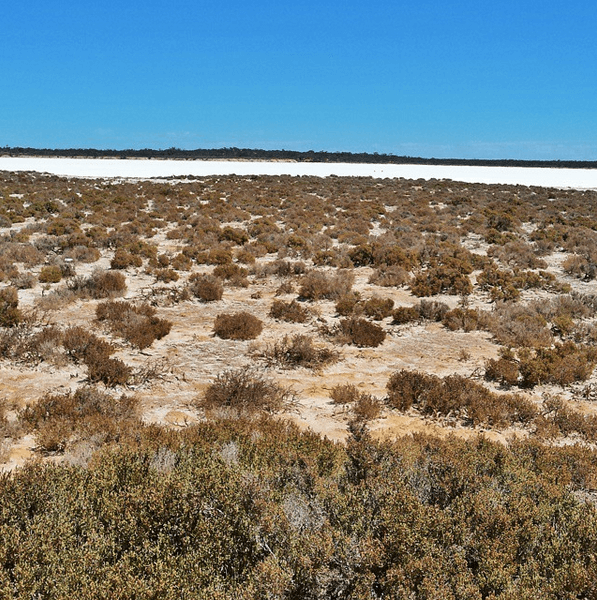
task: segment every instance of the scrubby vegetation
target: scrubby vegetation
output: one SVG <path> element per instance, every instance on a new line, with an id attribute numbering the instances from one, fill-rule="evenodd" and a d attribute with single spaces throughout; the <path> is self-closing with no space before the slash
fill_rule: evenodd
<path id="1" fill-rule="evenodd" d="M 254 339 L 260 335 L 263 328 L 263 324 L 261 320 L 248 312 L 243 311 L 231 314 L 226 313 L 218 315 L 214 323 L 214 334 L 224 339 L 241 340 L 247 340 Z"/>
<path id="2" fill-rule="evenodd" d="M 415 436 L 384 444 L 376 442 L 357 424 L 345 448 L 275 420 L 208 422 L 179 433 L 158 431 L 155 427 L 137 427 L 135 437 L 123 436 L 120 446 L 97 451 L 85 467 L 33 464 L 0 481 L 0 525 L 3 535 L 0 581 L 5 598 L 97 596 L 136 597 L 254 598 L 275 595 L 285 598 L 426 597 L 459 598 L 592 597 L 597 570 L 593 558 L 597 511 L 590 500 L 597 478 L 595 451 L 571 447 L 556 448 L 529 441 L 514 442 L 509 448 L 482 438 L 465 441 Z M 68 399 L 87 405 L 93 398 Z"/>
<path id="3" fill-rule="evenodd" d="M 597 192 L 467 184 L 451 181 L 372 180 L 367 178 L 211 177 L 148 181 L 80 180 L 21 173 L 0 175 L 0 463 L 13 473 L 0 481 L 0 596 L 10 598 L 123 597 L 270 598 L 594 598 L 597 412 L 597 302 L 591 283 L 597 275 Z M 400 437 L 412 430 L 451 432 L 443 441 L 424 434 Z M 294 428 L 292 419 L 337 441 Z M 475 435 L 485 429 L 499 444 Z M 37 460 L 20 467 L 27 452 Z"/>
<path id="4" fill-rule="evenodd" d="M 304 367 L 314 369 L 319 369 L 338 360 L 340 356 L 339 352 L 329 347 L 316 347 L 311 336 L 297 334 L 292 336 L 286 336 L 281 340 L 273 344 L 267 346 L 261 355 L 268 363 L 277 365 L 288 368 Z"/>

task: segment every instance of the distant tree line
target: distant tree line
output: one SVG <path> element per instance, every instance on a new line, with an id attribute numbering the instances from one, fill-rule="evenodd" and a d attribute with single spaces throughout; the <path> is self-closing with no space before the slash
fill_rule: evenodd
<path id="1" fill-rule="evenodd" d="M 271 150 L 238 148 L 234 147 L 214 149 L 200 149 L 188 150 L 176 148 L 160 149 L 102 149 L 86 148 L 55 149 L 5 146 L 0 149 L 0 155 L 75 158 L 139 158 L 192 160 L 201 159 L 289 160 L 300 162 L 346 163 L 399 164 L 466 166 L 542 167 L 547 168 L 575 168 L 592 169 L 597 168 L 597 161 L 486 159 L 428 158 L 405 156 L 398 156 L 391 154 L 314 151 Z"/>

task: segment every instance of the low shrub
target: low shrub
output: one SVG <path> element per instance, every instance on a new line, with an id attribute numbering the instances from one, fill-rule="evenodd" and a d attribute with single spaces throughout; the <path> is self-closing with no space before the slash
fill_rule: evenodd
<path id="1" fill-rule="evenodd" d="M 30 289 L 34 287 L 36 283 L 37 279 L 32 273 L 28 272 L 21 273 L 17 272 L 10 276 L 11 283 L 15 288 L 20 289 Z"/>
<path id="2" fill-rule="evenodd" d="M 365 319 L 356 317 L 341 320 L 339 324 L 339 330 L 341 334 L 347 338 L 348 342 L 359 347 L 376 347 L 383 343 L 386 337 L 386 333 L 383 328 Z"/>
<path id="3" fill-rule="evenodd" d="M 193 295 L 203 302 L 211 302 L 221 300 L 223 295 L 223 286 L 220 280 L 212 275 L 194 275 L 189 278 L 190 287 L 189 288 Z"/>
<path id="4" fill-rule="evenodd" d="M 239 415 L 263 411 L 269 413 L 275 413 L 284 409 L 293 399 L 292 393 L 262 375 L 247 368 L 235 370 L 229 370 L 219 374 L 216 378 L 207 388 L 198 402 L 199 406 L 207 411 L 214 411 L 220 409 L 228 409 Z"/>
<path id="5" fill-rule="evenodd" d="M 520 385 L 527 387 L 548 383 L 560 385 L 567 385 L 576 381 L 584 381 L 590 377 L 597 362 L 597 349 L 591 346 L 576 345 L 572 341 L 571 342 L 557 343 L 551 348 L 523 349 L 518 350 L 518 367 L 521 379 Z"/>
<path id="6" fill-rule="evenodd" d="M 347 295 L 350 291 L 354 282 L 354 274 L 346 272 L 331 274 L 318 271 L 312 271 L 304 276 L 300 283 L 299 294 L 300 298 L 313 301 L 324 299 L 334 300 Z"/>
<path id="7" fill-rule="evenodd" d="M 76 363 L 84 362 L 88 354 L 104 354 L 108 356 L 114 352 L 114 348 L 111 344 L 100 338 L 83 327 L 79 326 L 72 326 L 63 331 L 61 342 L 67 355 Z"/>
<path id="8" fill-rule="evenodd" d="M 472 293 L 473 289 L 472 284 L 468 276 L 457 269 L 443 266 L 432 267 L 415 275 L 410 287 L 413 294 L 420 297 L 436 295 L 441 293 L 455 295 L 468 295 Z"/>
<path id="9" fill-rule="evenodd" d="M 84 360 L 88 370 L 88 380 L 93 383 L 101 382 L 110 387 L 118 385 L 127 385 L 133 372 L 131 367 L 127 365 L 121 360 L 116 358 L 112 358 L 100 349 L 93 348 L 88 350 L 85 355 Z"/>
<path id="10" fill-rule="evenodd" d="M 68 289 L 78 295 L 83 297 L 88 296 L 95 299 L 100 299 L 114 297 L 124 294 L 127 288 L 126 283 L 126 278 L 122 273 L 110 271 L 106 271 L 102 269 L 95 269 L 89 278 L 74 277 L 67 282 Z"/>
<path id="11" fill-rule="evenodd" d="M 364 422 L 376 419 L 380 416 L 382 408 L 382 402 L 374 396 L 369 394 L 361 393 L 358 398 L 353 404 L 351 408 L 355 419 L 359 422 Z"/>
<path id="12" fill-rule="evenodd" d="M 118 248 L 115 253 L 110 263 L 111 268 L 118 270 L 126 269 L 130 267 L 141 267 L 143 263 L 141 256 L 134 254 L 123 248 Z"/>
<path id="13" fill-rule="evenodd" d="M 227 226 L 222 229 L 219 236 L 220 241 L 229 241 L 237 245 L 241 246 L 245 243 L 249 241 L 249 234 L 245 230 L 228 226 Z"/>
<path id="14" fill-rule="evenodd" d="M 285 302 L 281 300 L 274 300 L 271 306 L 269 314 L 272 318 L 286 322 L 303 323 L 309 319 L 310 315 L 310 311 L 295 300 L 289 302 Z"/>
<path id="15" fill-rule="evenodd" d="M 437 322 L 442 321 L 442 320 L 449 309 L 448 305 L 442 302 L 431 300 L 421 300 L 416 306 L 421 318 L 425 320 Z"/>
<path id="16" fill-rule="evenodd" d="M 392 314 L 392 310 L 394 306 L 394 301 L 389 298 L 381 298 L 375 296 L 363 302 L 363 312 L 366 316 L 375 320 L 382 320 Z"/>
<path id="17" fill-rule="evenodd" d="M 391 312 L 393 319 L 392 324 L 398 325 L 416 321 L 422 321 L 426 320 L 436 322 L 441 321 L 449 310 L 448 305 L 444 303 L 435 301 L 422 300 L 417 304 L 410 307 L 399 307 Z"/>
<path id="18" fill-rule="evenodd" d="M 0 327 L 12 327 L 19 324 L 23 319 L 23 315 L 18 306 L 19 302 L 18 293 L 15 287 L 6 287 L 0 290 Z"/>
<path id="19" fill-rule="evenodd" d="M 518 362 L 513 358 L 502 356 L 497 359 L 489 359 L 485 365 L 485 378 L 490 381 L 494 381 L 510 386 L 517 385 L 520 375 Z"/>
<path id="20" fill-rule="evenodd" d="M 214 334 L 224 339 L 243 340 L 256 339 L 261 333 L 263 328 L 263 324 L 261 320 L 248 312 L 243 311 L 231 314 L 225 313 L 217 316 L 214 323 Z"/>
<path id="21" fill-rule="evenodd" d="M 354 314 L 361 306 L 360 294 L 357 292 L 352 292 L 339 298 L 336 303 L 335 307 L 336 313 L 342 316 L 348 316 Z"/>
<path id="22" fill-rule="evenodd" d="M 333 349 L 317 347 L 314 345 L 312 337 L 300 334 L 290 336 L 286 336 L 281 340 L 272 345 L 268 346 L 263 353 L 263 357 L 270 363 L 279 365 L 286 368 L 291 368 L 302 367 L 314 369 L 318 369 L 323 367 L 338 360 L 340 354 Z"/>
<path id="23" fill-rule="evenodd" d="M 400 370 L 392 374 L 387 384 L 388 400 L 389 405 L 402 411 L 414 406 L 424 414 L 447 416 L 453 414 L 476 425 L 485 424 L 496 427 L 503 427 L 515 423 L 529 423 L 539 414 L 532 402 L 517 394 L 495 394 L 482 385 L 460 375 L 451 375 L 444 378 L 415 371 Z"/>
<path id="24" fill-rule="evenodd" d="M 105 443 L 118 438 L 118 432 L 136 418 L 137 398 L 123 395 L 118 398 L 113 397 L 93 387 L 89 386 L 62 394 L 47 394 L 36 403 L 28 406 L 20 413 L 19 419 L 30 431 L 34 431 L 39 449 L 48 452 L 63 452 L 71 440 L 101 436 Z"/>
<path id="25" fill-rule="evenodd" d="M 64 257 L 73 259 L 75 261 L 85 263 L 92 263 L 97 261 L 101 257 L 101 253 L 98 249 L 94 247 L 84 246 L 76 246 L 69 249 L 64 253 Z"/>
<path id="26" fill-rule="evenodd" d="M 216 277 L 228 280 L 246 278 L 248 274 L 248 270 L 234 263 L 226 263 L 228 264 L 219 265 L 215 267 L 212 274 Z"/>
<path id="27" fill-rule="evenodd" d="M 494 311 L 485 314 L 482 320 L 484 328 L 494 335 L 496 340 L 503 345 L 511 347 L 528 347 L 533 348 L 550 346 L 553 341 L 553 336 L 545 317 L 531 305 L 518 305 L 510 303 L 499 303 Z"/>
<path id="28" fill-rule="evenodd" d="M 564 436 L 569 436 L 573 434 L 578 434 L 587 441 L 594 443 L 597 439 L 597 414 L 585 415 L 566 406 L 564 402 L 558 398 L 549 398 L 545 403 L 545 409 L 547 414 L 542 416 L 552 427 L 545 427 L 545 424 L 539 423 L 540 428 L 542 424 L 544 429 L 551 430 L 551 437 L 555 437 L 558 433 Z M 543 436 L 548 437 L 543 430 Z"/>
<path id="29" fill-rule="evenodd" d="M 171 322 L 157 317 L 155 309 L 146 303 L 136 306 L 124 301 L 106 301 L 98 304 L 96 308 L 96 318 L 100 321 L 107 321 L 112 332 L 120 335 L 135 347 L 142 349 L 149 347 L 154 341 L 162 338 L 169 334 L 172 326 Z"/>
<path id="30" fill-rule="evenodd" d="M 352 413 L 354 418 L 357 422 L 363 422 L 375 419 L 380 415 L 382 407 L 382 402 L 377 398 L 369 394 L 362 392 L 353 384 L 338 384 L 331 389 L 330 393 L 330 397 L 335 404 L 345 405 L 350 404 Z"/>
<path id="31" fill-rule="evenodd" d="M 156 281 L 166 283 L 174 282 L 178 281 L 179 277 L 178 273 L 174 269 L 170 268 L 165 268 L 161 269 L 157 269 L 153 272 L 156 278 Z"/>
<path id="32" fill-rule="evenodd" d="M 59 266 L 55 265 L 47 265 L 42 268 L 38 277 L 40 283 L 55 283 L 59 282 L 62 278 L 62 272 Z"/>
<path id="33" fill-rule="evenodd" d="M 392 324 L 399 325 L 421 320 L 420 313 L 417 306 L 401 306 L 393 310 L 392 315 L 393 319 Z"/>
<path id="34" fill-rule="evenodd" d="M 330 392 L 330 397 L 335 404 L 350 404 L 356 402 L 359 398 L 361 393 L 355 384 L 336 384 Z"/>
<path id="35" fill-rule="evenodd" d="M 369 283 L 385 287 L 399 287 L 404 286 L 410 283 L 411 277 L 410 273 L 402 267 L 397 265 L 391 265 L 393 266 L 382 267 L 375 270 L 369 278 Z"/>
<path id="36" fill-rule="evenodd" d="M 441 320 L 444 326 L 452 331 L 461 330 L 468 332 L 481 329 L 486 329 L 488 325 L 488 320 L 485 313 L 479 310 L 462 308 L 457 308 L 447 311 Z"/>

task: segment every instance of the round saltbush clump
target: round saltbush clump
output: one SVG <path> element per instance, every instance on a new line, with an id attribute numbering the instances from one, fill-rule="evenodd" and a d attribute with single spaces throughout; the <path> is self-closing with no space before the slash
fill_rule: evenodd
<path id="1" fill-rule="evenodd" d="M 228 313 L 217 315 L 214 325 L 214 334 L 224 339 L 241 340 L 245 340 L 254 339 L 259 336 L 263 328 L 263 324 L 260 319 L 245 311 L 232 314 Z"/>
<path id="2" fill-rule="evenodd" d="M 340 328 L 342 333 L 349 338 L 350 342 L 359 347 L 377 347 L 385 340 L 386 334 L 383 328 L 363 318 L 352 317 L 348 319 L 344 319 L 340 321 Z"/>
<path id="3" fill-rule="evenodd" d="M 204 302 L 211 302 L 221 300 L 223 295 L 223 286 L 220 279 L 211 275 L 198 275 L 190 277 L 190 290 L 196 298 Z"/>

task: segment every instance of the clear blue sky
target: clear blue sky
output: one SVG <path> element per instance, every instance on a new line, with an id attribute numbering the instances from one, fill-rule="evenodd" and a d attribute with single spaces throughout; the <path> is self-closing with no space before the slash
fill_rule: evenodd
<path id="1" fill-rule="evenodd" d="M 338 0 L 209 0 L 3 0 L 0 42 L 0 146 L 131 148 L 186 148 L 239 147 L 276 149 L 385 152 L 410 156 L 482 158 L 597 159 L 597 2 L 574 0 L 451 0 L 368 1 Z"/>

